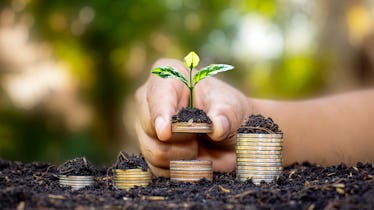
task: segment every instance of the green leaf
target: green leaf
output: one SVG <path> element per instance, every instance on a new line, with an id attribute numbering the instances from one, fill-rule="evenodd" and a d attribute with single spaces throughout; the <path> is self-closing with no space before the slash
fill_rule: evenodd
<path id="1" fill-rule="evenodd" d="M 221 72 L 232 70 L 234 67 L 230 65 L 224 64 L 212 64 L 203 68 L 198 72 L 195 75 L 193 79 L 194 85 L 195 85 L 200 81 L 205 78 L 218 73 Z"/>
<path id="2" fill-rule="evenodd" d="M 159 67 L 155 68 L 150 72 L 153 74 L 157 75 L 162 78 L 177 78 L 179 79 L 185 84 L 189 87 L 187 79 L 180 73 L 177 71 L 172 67 L 168 66 L 163 66 L 165 67 Z"/>
<path id="3" fill-rule="evenodd" d="M 184 64 L 191 70 L 196 67 L 199 63 L 200 59 L 198 55 L 193 51 L 191 51 L 188 55 L 184 57 Z"/>

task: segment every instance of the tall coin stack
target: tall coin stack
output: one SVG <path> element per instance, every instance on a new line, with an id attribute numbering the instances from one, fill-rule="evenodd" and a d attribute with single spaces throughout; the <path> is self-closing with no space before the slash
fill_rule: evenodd
<path id="1" fill-rule="evenodd" d="M 213 179 L 213 176 L 212 161 L 208 160 L 174 160 L 170 161 L 170 177 L 171 181 L 190 182 L 197 182 L 202 179 L 205 178 L 210 181 L 214 180 Z"/>
<path id="2" fill-rule="evenodd" d="M 75 176 L 67 175 L 59 175 L 59 182 L 61 186 L 70 186 L 73 190 L 77 190 L 83 188 L 87 186 L 90 186 L 94 184 L 94 176 L 81 176 L 73 175 Z"/>
<path id="3" fill-rule="evenodd" d="M 124 170 L 120 169 L 115 169 L 114 172 L 114 183 L 117 188 L 127 190 L 133 187 L 138 186 L 148 186 L 150 183 L 152 179 L 151 174 L 149 170 L 145 171 L 141 169 L 128 169 Z"/>
<path id="4" fill-rule="evenodd" d="M 283 169 L 282 164 L 282 152 L 283 134 L 272 134 L 238 133 L 236 137 L 236 144 L 237 166 L 237 176 L 241 182 L 251 178 L 254 184 L 259 184 L 263 180 L 266 182 L 270 182 L 277 176 L 279 176 Z"/>

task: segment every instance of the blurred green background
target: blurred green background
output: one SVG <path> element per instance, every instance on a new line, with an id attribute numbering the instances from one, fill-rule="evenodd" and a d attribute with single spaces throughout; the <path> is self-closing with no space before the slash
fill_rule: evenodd
<path id="1" fill-rule="evenodd" d="M 134 109 L 133 93 L 148 77 L 152 63 L 159 58 L 166 57 L 181 59 L 192 49 L 202 57 L 202 65 L 213 63 L 226 63 L 234 65 L 236 69 L 223 75 L 223 79 L 247 94 L 256 97 L 280 99 L 299 99 L 374 86 L 374 2 L 369 0 L 337 0 L 325 1 L 291 0 L 287 1 L 265 0 L 112 0 L 77 0 L 1 0 L 0 5 L 0 158 L 25 161 L 40 161 L 58 163 L 77 156 L 84 156 L 98 164 L 111 164 L 120 150 L 137 152 L 136 139 L 133 130 Z"/>

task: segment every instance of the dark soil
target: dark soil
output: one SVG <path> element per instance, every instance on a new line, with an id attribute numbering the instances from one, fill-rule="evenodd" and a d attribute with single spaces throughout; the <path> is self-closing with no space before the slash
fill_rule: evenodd
<path id="1" fill-rule="evenodd" d="M 314 166 L 308 163 L 300 164 L 294 164 L 285 168 L 282 174 L 272 183 L 255 186 L 250 180 L 246 182 L 240 182 L 235 179 L 235 172 L 229 173 L 215 173 L 213 183 L 203 180 L 196 184 L 170 182 L 168 178 L 154 178 L 150 186 L 143 188 L 134 188 L 128 191 L 114 189 L 112 182 L 112 177 L 106 175 L 107 168 L 103 168 L 97 171 L 96 185 L 75 191 L 58 186 L 58 172 L 55 166 L 45 163 L 30 163 L 12 162 L 0 159 L 0 209 L 374 209 L 374 169 L 372 164 L 365 164 L 359 163 L 354 167 L 348 167 L 343 164 L 327 167 Z"/>
<path id="2" fill-rule="evenodd" d="M 273 118 L 266 118 L 259 114 L 257 115 L 250 115 L 249 117 L 241 126 L 237 131 L 239 133 L 254 133 L 258 134 L 265 133 L 281 134 L 282 132 L 279 128 L 279 126 L 271 119 Z"/>
<path id="3" fill-rule="evenodd" d="M 211 124 L 212 122 L 211 120 L 206 114 L 203 110 L 195 108 L 191 109 L 188 107 L 184 107 L 186 108 L 182 108 L 176 115 L 172 116 L 172 123 L 181 122 L 191 122 L 191 120 L 195 123 L 206 123 Z"/>
<path id="4" fill-rule="evenodd" d="M 122 170 L 129 169 L 143 169 L 141 170 L 146 171 L 148 170 L 148 166 L 143 156 L 139 155 L 134 155 L 136 154 L 131 155 L 125 152 L 120 152 L 114 165 L 113 164 L 113 169 L 124 169 Z"/>
<path id="5" fill-rule="evenodd" d="M 96 170 L 91 162 L 90 162 L 84 157 L 78 157 L 80 158 L 75 158 L 71 160 L 69 160 L 65 162 L 57 168 L 58 173 L 61 175 L 84 175 L 88 176 L 92 175 L 96 173 Z"/>

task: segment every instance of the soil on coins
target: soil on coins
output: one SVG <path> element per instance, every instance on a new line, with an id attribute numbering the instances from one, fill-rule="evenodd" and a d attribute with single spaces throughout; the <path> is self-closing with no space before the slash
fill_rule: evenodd
<path id="1" fill-rule="evenodd" d="M 374 209 L 374 169 L 371 163 L 359 163 L 352 167 L 341 164 L 328 167 L 323 167 L 306 163 L 300 164 L 296 163 L 285 168 L 281 175 L 270 183 L 262 183 L 257 187 L 249 180 L 245 182 L 240 182 L 235 179 L 235 172 L 227 173 L 215 173 L 213 183 L 203 180 L 196 184 L 172 182 L 167 178 L 156 177 L 148 187 L 136 187 L 127 191 L 116 189 L 112 183 L 112 177 L 107 175 L 107 168 L 102 168 L 96 171 L 96 185 L 74 191 L 69 188 L 58 186 L 58 172 L 57 167 L 51 164 L 38 162 L 30 163 L 14 162 L 0 159 L 0 209 Z"/>
<path id="2" fill-rule="evenodd" d="M 117 157 L 117 159 L 112 168 L 115 169 L 120 169 L 124 170 L 129 169 L 143 169 L 141 170 L 146 171 L 148 170 L 148 166 L 143 156 L 139 155 L 133 154 L 132 155 L 125 152 L 120 152 Z"/>
<path id="3" fill-rule="evenodd" d="M 79 157 L 67 161 L 60 165 L 57 169 L 60 175 L 76 175 L 87 176 L 94 175 L 96 172 L 96 170 L 93 164 L 84 157 Z"/>
<path id="4" fill-rule="evenodd" d="M 172 123 L 181 122 L 206 123 L 211 124 L 212 122 L 210 118 L 208 117 L 204 111 L 200 109 L 194 108 L 184 107 L 186 108 L 182 108 L 177 114 L 172 116 Z"/>
<path id="5" fill-rule="evenodd" d="M 279 127 L 272 119 L 273 118 L 266 118 L 260 114 L 256 115 L 250 115 L 248 118 L 241 126 L 237 131 L 239 133 L 251 133 L 262 134 L 262 133 L 269 134 L 267 133 L 274 134 L 281 134 L 282 132 Z"/>

